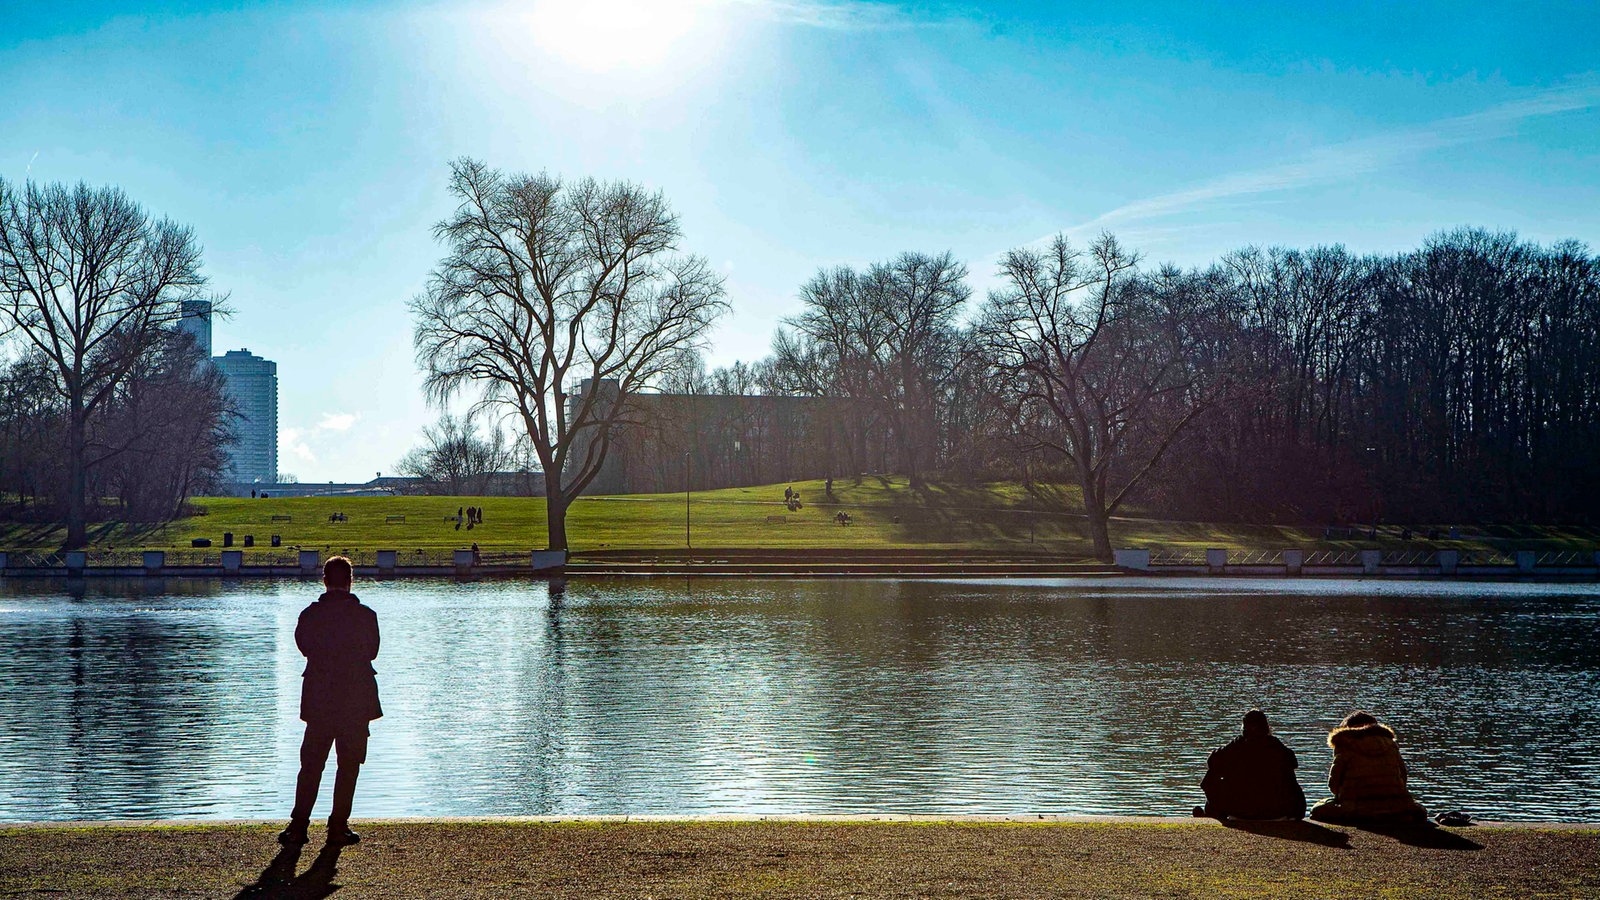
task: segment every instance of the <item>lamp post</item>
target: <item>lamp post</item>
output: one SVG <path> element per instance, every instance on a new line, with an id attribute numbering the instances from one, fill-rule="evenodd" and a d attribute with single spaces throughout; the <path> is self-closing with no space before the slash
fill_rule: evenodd
<path id="1" fill-rule="evenodd" d="M 684 455 L 685 467 L 685 532 L 686 548 L 692 548 L 690 509 L 690 473 L 691 455 L 689 451 L 685 451 Z"/>
<path id="2" fill-rule="evenodd" d="M 1030 536 L 1030 544 L 1035 544 L 1035 521 L 1036 517 L 1034 500 L 1035 498 L 1033 481 L 1031 475 L 1031 461 L 1025 460 L 1025 488 L 1028 495 L 1028 516 Z"/>
<path id="3" fill-rule="evenodd" d="M 1368 476 L 1372 492 L 1371 517 L 1372 527 L 1368 537 L 1376 541 L 1378 535 L 1380 498 L 1381 494 L 1378 478 L 1379 466 L 1379 449 L 1373 445 L 1366 448 L 1368 464 Z"/>

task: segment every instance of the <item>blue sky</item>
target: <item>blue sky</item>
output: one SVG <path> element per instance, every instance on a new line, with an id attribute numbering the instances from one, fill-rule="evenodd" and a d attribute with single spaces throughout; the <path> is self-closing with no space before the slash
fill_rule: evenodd
<path id="1" fill-rule="evenodd" d="M 1433 231 L 1466 223 L 1514 230 L 1539 241 L 1600 236 L 1600 5 L 1574 4 L 1325 4 L 875 3 L 822 0 L 591 0 L 546 3 L 0 2 L 0 178 L 117 183 L 153 211 L 193 225 L 206 250 L 207 271 L 237 312 L 214 328 L 217 351 L 243 347 L 280 362 L 280 467 L 307 480 L 362 479 L 390 468 L 435 413 L 422 404 L 405 307 L 441 254 L 429 229 L 451 206 L 444 189 L 448 160 L 467 154 L 502 168 L 631 179 L 664 191 L 681 215 L 688 249 L 705 255 L 727 275 L 733 312 L 715 335 L 712 363 L 763 356 L 780 317 L 796 311 L 795 288 L 819 266 L 867 263 L 905 250 L 954 251 L 987 289 L 997 253 L 1063 231 L 1081 241 L 1109 229 L 1152 260 L 1199 266 L 1240 245 L 1341 243 L 1361 252 L 1412 247 Z"/>

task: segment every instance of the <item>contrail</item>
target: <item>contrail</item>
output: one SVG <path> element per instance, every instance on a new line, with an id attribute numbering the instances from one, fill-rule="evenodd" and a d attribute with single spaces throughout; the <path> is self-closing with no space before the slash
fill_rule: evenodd
<path id="1" fill-rule="evenodd" d="M 1469 114 L 1440 119 L 1421 125 L 1322 147 L 1294 161 L 1219 177 L 1186 189 L 1132 201 L 1064 231 L 1070 234 L 1099 230 L 1116 224 L 1166 217 L 1230 198 L 1286 191 L 1310 185 L 1334 182 L 1386 168 L 1440 149 L 1505 137 L 1524 121 L 1593 108 L 1600 104 L 1600 84 L 1591 84 L 1548 91 Z M 1050 240 L 1053 234 L 1037 240 Z"/>

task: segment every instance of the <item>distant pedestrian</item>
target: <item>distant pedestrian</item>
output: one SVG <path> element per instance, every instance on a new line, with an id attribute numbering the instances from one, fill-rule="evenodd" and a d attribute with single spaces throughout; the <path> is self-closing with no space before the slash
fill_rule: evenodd
<path id="1" fill-rule="evenodd" d="M 477 510 L 477 516 L 478 524 L 482 525 L 484 520 L 483 513 L 483 508 L 479 507 Z"/>
<path id="2" fill-rule="evenodd" d="M 786 505 L 792 501 L 794 494 L 792 487 L 786 485 L 785 492 L 785 501 Z"/>
<path id="3" fill-rule="evenodd" d="M 1328 744 L 1335 752 L 1328 785 L 1335 795 L 1316 804 L 1310 811 L 1310 818 L 1336 824 L 1426 824 L 1426 811 L 1411 795 L 1407 786 L 1407 770 L 1400 754 L 1393 730 L 1368 713 L 1359 710 L 1346 717 L 1329 735 Z"/>
<path id="4" fill-rule="evenodd" d="M 251 499 L 257 499 L 258 493 L 258 489 L 252 489 L 251 494 Z"/>
<path id="5" fill-rule="evenodd" d="M 477 565 L 481 563 L 481 558 L 479 545 L 475 542 L 471 546 L 471 551 L 474 565 Z"/>
<path id="6" fill-rule="evenodd" d="M 337 555 L 325 563 L 322 577 L 326 591 L 301 613 L 295 632 L 296 644 L 308 662 L 303 674 L 300 717 L 306 724 L 300 751 L 300 767 L 290 825 L 279 836 L 280 843 L 293 846 L 306 843 L 309 821 L 330 749 L 337 748 L 337 768 L 326 842 L 337 847 L 359 842 L 359 836 L 348 827 L 360 765 L 365 762 L 370 722 L 382 716 L 373 661 L 378 656 L 380 639 L 376 614 L 352 593 L 353 569 L 350 559 Z"/>
<path id="7" fill-rule="evenodd" d="M 1242 735 L 1211 753 L 1201 787 L 1206 797 L 1206 806 L 1193 809 L 1196 816 L 1260 820 L 1279 819 L 1302 819 L 1306 814 L 1306 800 L 1295 774 L 1298 763 L 1294 752 L 1273 735 L 1266 714 L 1255 708 L 1244 715 Z"/>

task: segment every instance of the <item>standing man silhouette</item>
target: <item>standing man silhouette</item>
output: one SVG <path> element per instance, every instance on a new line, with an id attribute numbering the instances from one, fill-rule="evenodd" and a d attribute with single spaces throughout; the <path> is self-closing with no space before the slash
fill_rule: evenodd
<path id="1" fill-rule="evenodd" d="M 336 555 L 325 562 L 323 573 L 324 593 L 301 613 L 295 633 L 297 646 L 308 661 L 303 676 L 300 717 L 306 724 L 294 806 L 288 827 L 278 836 L 282 845 L 306 844 L 308 825 L 329 751 L 337 747 L 337 765 L 327 842 L 335 847 L 357 843 L 360 838 L 348 825 L 360 765 L 365 761 L 370 721 L 382 716 L 373 661 L 379 652 L 379 632 L 376 614 L 352 593 L 353 569 L 350 559 Z"/>

